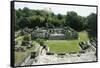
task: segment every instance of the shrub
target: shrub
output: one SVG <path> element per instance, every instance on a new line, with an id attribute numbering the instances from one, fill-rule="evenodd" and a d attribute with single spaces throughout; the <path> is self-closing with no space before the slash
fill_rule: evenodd
<path id="1" fill-rule="evenodd" d="M 30 56 L 31 59 L 35 59 L 36 55 L 36 52 L 31 52 L 31 58 Z"/>
<path id="2" fill-rule="evenodd" d="M 39 38 L 35 40 L 42 46 L 44 45 L 44 39 L 41 39 Z"/>
<path id="3" fill-rule="evenodd" d="M 25 41 L 30 41 L 31 40 L 31 36 L 27 35 L 25 35 L 23 39 Z"/>

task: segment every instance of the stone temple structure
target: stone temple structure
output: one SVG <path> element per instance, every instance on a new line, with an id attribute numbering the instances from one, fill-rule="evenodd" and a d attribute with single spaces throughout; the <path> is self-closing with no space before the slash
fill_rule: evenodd
<path id="1" fill-rule="evenodd" d="M 66 29 L 62 28 L 52 28 L 48 29 L 42 29 L 34 30 L 32 33 L 32 39 L 41 38 L 42 38 L 46 39 L 44 38 L 53 40 L 56 39 L 54 40 L 58 39 L 56 40 L 69 39 L 78 39 L 78 33 L 74 30 L 70 28 Z"/>

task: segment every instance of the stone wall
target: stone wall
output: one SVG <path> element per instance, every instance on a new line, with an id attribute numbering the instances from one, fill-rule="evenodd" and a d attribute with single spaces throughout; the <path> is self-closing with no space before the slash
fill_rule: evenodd
<path id="1" fill-rule="evenodd" d="M 52 39 L 50 40 L 54 39 L 52 40 L 56 39 L 54 40 L 58 39 L 56 40 L 60 39 L 58 40 L 69 39 L 78 39 L 78 33 L 74 30 L 70 28 L 71 29 L 66 29 L 66 30 L 62 28 L 63 29 L 59 28 L 54 28 L 56 29 L 51 29 L 45 30 L 47 29 L 43 30 L 35 30 L 33 31 L 31 37 L 32 35 L 32 39 L 41 38 Z"/>

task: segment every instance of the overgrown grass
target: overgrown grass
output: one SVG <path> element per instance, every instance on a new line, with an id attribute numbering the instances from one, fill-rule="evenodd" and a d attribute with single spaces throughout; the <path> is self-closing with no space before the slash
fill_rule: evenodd
<path id="1" fill-rule="evenodd" d="M 19 63 L 26 58 L 26 56 L 32 52 L 33 50 L 34 52 L 34 44 L 37 42 L 33 41 L 33 47 L 29 48 L 31 49 L 26 49 L 26 51 L 24 52 L 15 52 L 15 63 Z"/>
<path id="2" fill-rule="evenodd" d="M 87 32 L 83 31 L 85 32 L 79 32 L 79 41 L 82 41 L 89 40 Z"/>
<path id="3" fill-rule="evenodd" d="M 22 41 L 24 37 L 25 36 L 20 36 L 16 38 L 15 41 Z"/>

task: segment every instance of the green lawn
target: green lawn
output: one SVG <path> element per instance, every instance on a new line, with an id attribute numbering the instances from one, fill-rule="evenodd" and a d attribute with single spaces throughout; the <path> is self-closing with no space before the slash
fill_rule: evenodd
<path id="1" fill-rule="evenodd" d="M 79 42 L 88 40 L 88 37 L 86 32 L 80 32 L 79 35 L 80 39 L 74 40 L 49 40 L 45 41 L 45 45 L 46 43 L 50 49 L 50 51 L 55 53 L 66 52 L 76 52 L 80 51 L 80 48 L 78 44 L 79 44 Z"/>
<path id="2" fill-rule="evenodd" d="M 76 52 L 80 51 L 80 49 L 78 45 L 78 40 L 67 40 L 69 41 L 65 40 L 49 40 L 45 42 L 48 46 L 49 47 L 51 52 L 57 53 L 64 52 Z"/>

